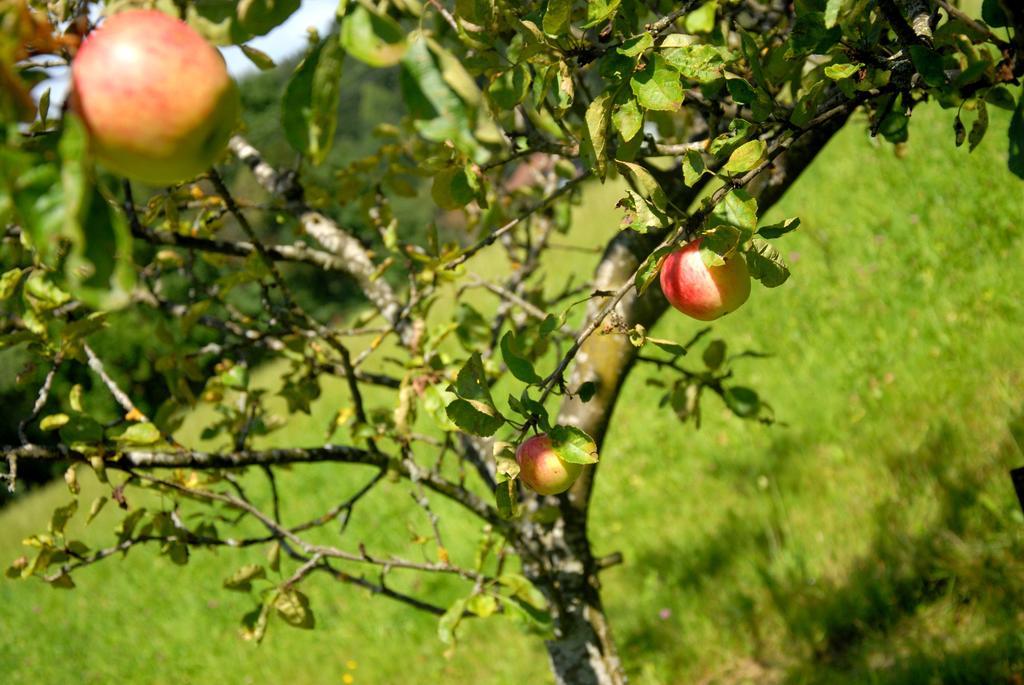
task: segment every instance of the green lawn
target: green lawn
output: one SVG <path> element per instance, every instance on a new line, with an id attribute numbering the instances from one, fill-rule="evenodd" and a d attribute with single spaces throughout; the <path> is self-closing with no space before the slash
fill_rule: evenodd
<path id="1" fill-rule="evenodd" d="M 714 327 L 732 350 L 757 349 L 773 357 L 737 363 L 739 381 L 758 390 L 773 406 L 781 423 L 770 427 L 739 421 L 707 397 L 702 429 L 680 424 L 644 381 L 660 372 L 638 367 L 627 385 L 604 450 L 594 503 L 593 541 L 599 554 L 620 550 L 626 561 L 603 576 L 607 607 L 631 680 L 636 683 L 964 683 L 1005 682 L 1024 667 L 1024 522 L 1005 471 L 1024 460 L 1012 433 L 1024 444 L 1023 246 L 1024 184 L 1005 171 L 1005 116 L 994 116 L 988 139 L 972 154 L 952 148 L 952 113 L 924 107 L 914 116 L 906 158 L 868 138 L 859 122 L 845 129 L 768 219 L 799 215 L 803 226 L 778 244 L 795 275 L 779 290 L 756 289 L 747 306 Z M 312 633 L 274 624 L 258 649 L 237 638 L 238 620 L 253 604 L 248 596 L 221 589 L 223 578 L 264 551 L 196 552 L 184 568 L 145 548 L 84 570 L 74 591 L 56 591 L 38 582 L 0 581 L 0 652 L 4 682 L 329 683 L 351 676 L 356 683 L 520 683 L 549 681 L 543 646 L 500 619 L 470 622 L 454 654 L 445 658 L 433 619 L 320 576 L 306 582 L 319 625 Z M 387 484 L 363 503 L 343 542 L 427 557 L 431 550 L 409 540 L 428 525 L 402 485 Z M 359 487 L 368 472 L 315 464 L 281 475 L 288 522 L 319 512 Z M 44 528 L 50 511 L 69 497 L 63 484 L 36 492 L 0 514 L 0 561 L 21 555 L 20 539 Z M 591 187 L 567 241 L 600 245 L 616 230 L 615 192 Z M 327 382 L 311 417 L 300 416 L 269 443 L 323 443 L 326 423 L 345 400 L 341 383 Z M 455 560 L 472 555 L 480 528 L 435 500 Z M 698 329 L 696 323 L 669 313 L 652 334 L 682 340 Z M 455 599 L 457 587 L 435 579 L 402 578 L 397 585 Z M 88 541 L 108 540 L 119 513 L 110 506 L 83 536 Z M 202 412 L 182 428 L 182 440 L 197 440 Z M 480 255 L 473 267 L 490 276 L 497 267 L 491 255 Z M 84 507 L 100 489 L 82 473 Z M 588 271 L 588 259 L 574 256 L 573 270 Z M 153 496 L 129 490 L 133 506 Z M 278 369 L 260 375 L 270 385 Z"/>

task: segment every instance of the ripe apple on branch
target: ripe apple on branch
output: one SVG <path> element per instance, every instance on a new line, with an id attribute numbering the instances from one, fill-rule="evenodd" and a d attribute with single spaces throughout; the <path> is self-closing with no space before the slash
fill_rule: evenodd
<path id="1" fill-rule="evenodd" d="M 113 16 L 89 34 L 72 63 L 72 109 L 84 122 L 90 134 L 92 154 L 107 168 L 126 177 L 154 185 L 168 185 L 188 180 L 208 169 L 224 150 L 240 113 L 239 94 L 220 53 L 185 23 L 156 10 L 131 10 Z"/>

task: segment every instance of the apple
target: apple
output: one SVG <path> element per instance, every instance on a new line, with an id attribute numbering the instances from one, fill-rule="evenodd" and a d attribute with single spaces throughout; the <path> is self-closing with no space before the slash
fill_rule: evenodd
<path id="1" fill-rule="evenodd" d="M 722 265 L 709 267 L 705 265 L 700 252 L 701 239 L 698 238 L 667 257 L 660 272 L 660 283 L 663 292 L 672 306 L 687 315 L 702 321 L 714 320 L 737 309 L 748 299 L 751 289 L 749 272 L 744 258 L 737 254 L 729 256 Z"/>
<path id="2" fill-rule="evenodd" d="M 223 151 L 240 113 L 239 94 L 220 53 L 184 22 L 156 10 L 130 10 L 111 16 L 87 36 L 73 61 L 71 107 L 83 121 L 89 133 L 91 152 L 104 166 L 121 175 L 153 185 L 168 185 L 191 179 L 210 167 Z"/>
<path id="3" fill-rule="evenodd" d="M 579 476 L 582 470 L 581 464 L 566 462 L 559 457 L 552 448 L 549 437 L 545 434 L 538 434 L 522 442 L 516 450 L 516 460 L 520 468 L 519 476 L 524 483 L 539 494 L 546 495 L 559 494 L 569 489 Z"/>

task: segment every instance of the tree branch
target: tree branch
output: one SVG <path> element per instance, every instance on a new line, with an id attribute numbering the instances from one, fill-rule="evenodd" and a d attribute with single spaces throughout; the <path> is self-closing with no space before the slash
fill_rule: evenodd
<path id="1" fill-rule="evenodd" d="M 229 140 L 229 148 L 243 163 L 251 169 L 257 180 L 264 189 L 285 201 L 288 211 L 296 216 L 306 233 L 311 236 L 327 250 L 341 260 L 344 270 L 356 278 L 364 294 L 398 333 L 405 346 L 415 348 L 418 343 L 419 334 L 418 327 L 406 318 L 402 305 L 386 280 L 377 277 L 377 267 L 362 244 L 331 219 L 306 205 L 302 199 L 301 187 L 292 175 L 279 173 L 263 159 L 259 151 L 240 136 L 235 135 Z"/>
<path id="2" fill-rule="evenodd" d="M 161 468 L 215 469 L 226 468 L 241 468 L 260 465 L 277 465 L 327 462 L 361 464 L 394 470 L 407 479 L 417 480 L 430 489 L 449 498 L 493 525 L 508 537 L 519 538 L 513 525 L 499 516 L 496 510 L 475 494 L 435 473 L 418 468 L 415 479 L 408 464 L 398 460 L 392 460 L 385 455 L 354 447 L 333 445 L 316 448 L 287 448 L 214 453 L 183 449 L 165 451 L 149 450 L 126 450 L 119 453 L 117 458 L 107 461 L 107 467 L 123 470 Z M 53 461 L 82 457 L 74 453 L 66 454 L 55 448 L 33 445 L 24 445 L 16 447 L 2 447 L 0 452 L 20 458 Z"/>

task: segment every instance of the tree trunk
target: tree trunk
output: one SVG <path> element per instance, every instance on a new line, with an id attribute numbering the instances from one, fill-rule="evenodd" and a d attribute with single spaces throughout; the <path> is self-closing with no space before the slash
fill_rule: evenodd
<path id="1" fill-rule="evenodd" d="M 607 619 L 600 604 L 598 593 L 594 591 L 595 603 L 585 605 L 580 613 L 572 615 L 560 624 L 561 638 L 546 642 L 551 666 L 557 685 L 621 685 L 627 682 L 614 646 Z"/>
<path id="2" fill-rule="evenodd" d="M 587 513 L 597 467 L 587 467 L 567 495 L 557 498 L 562 516 L 548 527 L 534 522 L 526 527 L 526 540 L 543 561 L 524 561 L 524 572 L 548 598 L 553 608 L 556 637 L 546 643 L 552 669 L 558 685 L 614 685 L 627 682 L 600 598 L 599 568 L 587 538 Z M 638 351 L 623 334 L 595 335 L 586 341 L 576 359 L 569 388 L 590 380 L 596 384 L 596 392 L 587 404 L 574 397 L 564 400 L 557 422 L 574 425 L 586 431 L 601 446 L 623 384 L 635 362 Z M 839 117 L 832 123 L 803 136 L 747 189 L 758 198 L 761 215 L 776 202 L 842 126 L 846 117 Z M 596 270 L 595 287 L 601 290 L 617 290 L 665 236 L 661 235 L 641 235 L 625 230 L 610 242 Z M 640 298 L 632 291 L 617 305 L 615 313 L 628 328 L 640 324 L 650 329 L 669 306 L 657 287 L 652 287 Z M 679 186 L 666 189 L 677 205 L 689 206 L 698 191 Z M 597 298 L 590 303 L 589 316 L 600 310 L 603 302 Z M 555 498 L 544 498 L 545 503 L 555 502 Z"/>
<path id="3" fill-rule="evenodd" d="M 540 564 L 524 558 L 524 572 L 546 596 L 552 608 L 555 638 L 546 642 L 551 667 L 558 685 L 619 685 L 626 682 L 600 598 L 597 566 L 587 536 L 585 515 L 561 499 L 561 516 L 550 526 L 535 524 L 528 526 L 529 543 L 541 550 Z"/>

